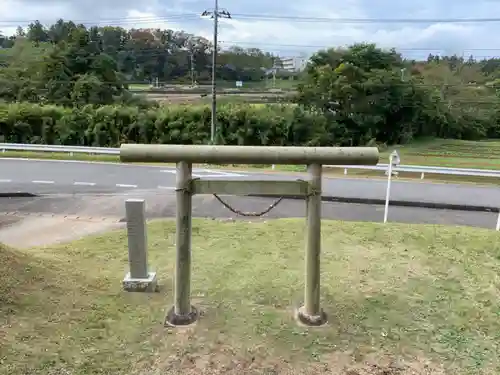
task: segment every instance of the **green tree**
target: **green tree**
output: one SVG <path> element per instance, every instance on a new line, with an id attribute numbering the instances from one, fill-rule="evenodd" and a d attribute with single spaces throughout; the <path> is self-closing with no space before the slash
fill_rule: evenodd
<path id="1" fill-rule="evenodd" d="M 355 146 L 364 145 L 373 140 L 384 143 L 395 143 L 408 142 L 415 136 L 419 136 L 424 129 L 418 125 L 428 113 L 424 111 L 428 103 L 428 93 L 420 88 L 415 78 L 403 82 L 401 76 L 402 58 L 393 51 L 386 52 L 369 45 L 355 45 L 345 50 L 322 51 L 313 57 L 308 65 L 304 83 L 299 86 L 298 102 L 307 108 L 322 112 L 329 121 L 328 131 L 333 144 Z"/>
<path id="2" fill-rule="evenodd" d="M 39 43 L 45 42 L 49 41 L 49 36 L 48 32 L 44 26 L 37 19 L 34 23 L 30 23 L 26 34 L 27 39 L 32 42 Z"/>
<path id="3" fill-rule="evenodd" d="M 110 103 L 109 92 L 105 88 L 100 79 L 93 74 L 91 73 L 80 76 L 75 83 L 71 95 L 71 101 L 77 105 L 81 105 L 92 104 L 99 105 L 105 103 Z"/>
<path id="4" fill-rule="evenodd" d="M 42 83 L 45 94 L 45 100 L 50 103 L 55 103 L 63 105 L 72 105 L 72 98 L 71 96 L 73 89 L 72 75 L 73 73 L 69 67 L 70 63 L 68 60 L 64 50 L 57 47 L 47 55 L 44 61 L 43 70 L 43 79 Z"/>

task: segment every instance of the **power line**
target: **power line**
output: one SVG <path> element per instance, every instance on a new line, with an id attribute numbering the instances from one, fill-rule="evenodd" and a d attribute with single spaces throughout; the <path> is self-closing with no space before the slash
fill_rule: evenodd
<path id="1" fill-rule="evenodd" d="M 474 22 L 478 23 L 483 22 L 500 22 L 500 18 L 491 18 L 447 19 L 443 18 L 427 19 L 376 19 L 332 18 L 308 17 L 277 15 L 255 14 L 236 13 L 240 18 L 250 20 L 285 20 L 292 21 L 294 20 L 312 22 L 322 22 L 326 21 L 340 23 L 346 22 L 365 23 L 434 23 L 432 22 L 456 23 L 465 22 L 470 23 Z M 153 16 L 148 17 L 118 18 L 114 18 L 93 20 L 72 20 L 75 24 L 84 23 L 90 23 L 106 25 L 121 23 L 124 24 L 151 23 L 196 20 L 200 19 L 200 15 L 193 13 L 178 13 L 163 17 Z M 258 46 L 272 46 L 282 49 L 285 47 L 292 51 L 292 48 L 309 49 L 324 49 L 329 47 L 320 45 L 290 44 L 276 44 L 263 42 Z M 437 52 L 446 51 L 446 48 L 437 49 L 430 47 L 421 47 L 419 48 L 397 48 L 398 51 L 416 51 Z M 9 20 L 5 21 L 0 21 L 0 28 L 5 26 L 6 23 L 24 23 L 35 22 L 35 20 Z M 220 44 L 253 45 L 256 43 L 244 41 L 219 41 Z M 470 48 L 465 51 L 499 51 L 500 49 L 496 48 Z M 483 55 L 479 57 L 491 57 Z M 213 15 L 210 12 L 206 14 Z"/>
<path id="2" fill-rule="evenodd" d="M 271 21 L 274 20 L 284 20 L 306 22 L 325 22 L 348 23 L 429 23 L 493 23 L 500 22 L 500 18 L 496 17 L 492 18 L 354 18 L 332 17 L 311 17 L 278 15 L 233 13 L 233 14 L 240 19 L 267 20 Z"/>
<path id="3" fill-rule="evenodd" d="M 255 46 L 246 48 L 253 48 L 260 49 L 259 46 L 274 47 L 306 48 L 317 49 L 343 48 L 343 47 L 347 48 L 349 46 L 336 46 L 334 47 L 327 45 L 296 44 L 280 43 L 255 42 L 231 40 L 218 40 L 218 45 L 222 44 L 227 46 L 227 48 L 245 46 Z M 447 48 L 437 48 L 431 46 L 427 47 L 406 47 L 402 48 L 396 47 L 378 47 L 382 49 L 390 49 L 394 48 L 396 51 L 407 52 L 415 51 L 416 52 L 436 52 L 445 51 Z M 181 48 L 171 49 L 163 49 L 160 46 L 154 47 L 141 48 L 137 54 L 140 55 L 144 52 L 145 53 L 158 51 L 162 53 L 167 52 L 189 52 Z M 500 51 L 500 48 L 478 47 L 476 48 L 468 48 L 461 51 L 464 53 L 474 51 L 492 51 L 490 52 Z M 121 52 L 134 51 L 132 50 L 128 50 L 123 47 L 119 47 L 116 52 Z M 196 49 L 194 42 L 191 48 Z M 202 41 L 205 38 L 199 37 Z M 2 50 L 5 51 L 9 49 L 7 48 Z M 228 52 L 228 50 L 224 50 L 223 52 Z M 111 44 L 109 47 L 114 48 Z M 263 51 L 261 52 L 265 53 L 267 52 Z M 133 38 L 130 39 L 132 42 Z"/>
<path id="4" fill-rule="evenodd" d="M 281 20 L 307 22 L 324 22 L 347 23 L 451 23 L 477 23 L 500 22 L 500 18 L 431 18 L 427 19 L 401 18 L 373 18 L 309 17 L 284 15 L 260 14 L 232 13 L 242 20 L 267 21 L 277 21 Z M 113 18 L 93 20 L 71 20 L 74 24 L 87 23 L 95 26 L 104 25 L 111 26 L 111 24 L 135 24 L 140 23 L 144 24 L 173 21 L 172 22 L 195 20 L 200 19 L 200 15 L 195 13 L 178 13 L 163 17 L 157 16 L 142 17 L 122 18 Z M 310 49 L 313 48 L 321 49 L 327 47 L 318 45 L 284 44 L 259 43 L 260 46 L 274 46 L 282 49 L 283 47 L 292 48 Z M 399 48 L 398 51 L 444 51 L 447 49 L 421 48 Z M 25 23 L 35 22 L 35 20 L 6 20 L 0 22 L 0 27 L 4 26 L 9 23 L 14 25 L 21 23 Z M 248 45 L 253 43 L 242 41 L 221 41 L 220 44 L 229 44 Z M 498 51 L 500 49 L 484 48 L 471 48 L 466 51 Z M 204 14 L 213 16 L 213 9 Z M 228 17 L 217 17 L 220 18 L 232 18 Z"/>
<path id="5" fill-rule="evenodd" d="M 136 17 L 97 19 L 82 19 L 78 20 L 72 19 L 63 20 L 66 22 L 72 22 L 77 25 L 80 24 L 106 25 L 140 23 L 150 23 L 185 20 L 196 20 L 200 19 L 200 15 L 196 13 L 185 13 L 183 14 L 174 14 L 164 17 L 153 16 L 145 17 Z M 25 25 L 39 21 L 44 25 L 48 24 L 52 25 L 56 24 L 57 20 L 44 22 L 34 19 L 18 19 L 14 20 L 0 20 L 0 26 L 16 26 L 20 24 Z"/>
<path id="6" fill-rule="evenodd" d="M 256 14 L 236 13 L 231 14 L 242 20 L 269 21 L 278 21 L 283 20 L 299 22 L 328 22 L 343 23 L 378 24 L 382 23 L 391 24 L 421 24 L 444 23 L 500 23 L 500 17 L 478 18 L 355 18 L 333 17 L 309 17 L 290 15 Z M 67 20 L 77 24 L 84 24 L 88 23 L 99 24 L 107 23 L 111 24 L 122 23 L 150 23 L 185 20 L 193 20 L 200 19 L 200 15 L 193 12 L 189 13 L 179 13 L 166 16 L 134 17 L 129 18 L 127 17 L 100 19 L 93 19 Z M 9 20 L 0 21 L 0 25 L 13 24 L 11 25 L 28 24 L 37 21 L 32 19 L 11 19 Z"/>
<path id="7" fill-rule="evenodd" d="M 190 60 L 193 59 L 193 65 L 194 63 L 194 57 L 190 51 L 186 50 L 173 50 L 154 48 L 146 48 L 139 51 L 124 49 L 117 50 L 110 54 L 115 55 L 125 54 L 123 58 L 157 58 L 164 57 L 166 53 L 179 54 L 183 52 L 186 54 L 186 58 Z M 491 59 L 500 59 L 500 55 L 484 55 L 472 54 L 472 56 L 477 63 Z M 279 55 L 283 56 L 283 52 L 298 52 L 294 49 L 286 49 L 280 48 L 280 54 L 270 53 L 261 49 L 263 53 L 263 58 L 269 58 L 276 57 Z M 0 61 L 6 61 L 12 57 L 7 54 L 0 53 Z M 426 58 L 422 57 L 421 59 L 406 58 L 407 61 L 415 60 L 416 62 L 427 63 Z M 218 52 L 218 56 L 226 55 L 232 53 L 227 48 Z M 398 49 L 397 52 L 412 51 L 420 51 L 419 49 Z M 98 59 L 102 57 L 99 55 L 92 56 L 87 56 L 88 59 Z M 43 64 L 43 61 L 31 61 L 30 64 Z M 226 65 L 224 64 L 217 63 L 216 67 L 223 67 Z M 322 46 L 318 46 L 317 49 L 326 49 L 329 47 Z M 442 55 L 441 58 L 451 57 L 454 55 Z M 431 53 L 436 51 L 422 49 L 421 51 L 425 51 Z M 207 54 L 206 51 L 199 51 L 198 54 Z M 0 51 L 7 52 L 9 48 L 5 48 Z M 102 53 L 110 53 L 110 51 L 103 50 Z M 491 51 L 500 51 L 500 49 L 491 49 Z M 464 59 L 464 63 L 469 55 L 469 53 Z M 219 44 L 224 44 L 224 42 L 219 42 Z M 461 59 L 464 55 L 460 55 Z M 131 55 L 125 55 L 129 53 Z M 306 57 L 307 60 L 310 57 Z M 214 66 L 211 63 L 210 66 Z"/>
<path id="8" fill-rule="evenodd" d="M 286 51 L 290 51 L 297 52 L 297 49 L 303 49 L 326 50 L 334 47 L 326 45 L 296 44 L 259 42 L 259 43 L 235 40 L 218 40 L 219 45 L 225 45 L 227 48 L 221 51 L 223 53 L 230 53 L 229 47 L 254 46 L 249 48 L 258 48 L 263 54 L 274 55 L 274 53 L 266 51 L 263 47 L 274 47 L 279 48 L 281 52 Z M 151 47 L 141 48 L 139 52 L 130 50 L 125 47 L 121 47 L 112 52 L 118 53 L 131 52 L 137 57 L 162 55 L 166 52 L 174 53 L 177 52 L 182 53 L 183 51 L 188 54 L 192 52 L 179 48 L 172 49 L 167 46 L 158 45 L 157 47 Z M 454 56 L 447 53 L 446 48 L 435 48 L 431 46 L 425 47 L 404 47 L 406 48 L 384 47 L 379 47 L 386 50 L 393 49 L 398 53 L 411 52 L 424 52 L 434 54 L 442 54 L 449 57 Z M 496 56 L 488 55 L 478 55 L 473 52 L 499 52 L 500 48 L 477 47 L 475 48 L 468 48 L 461 51 L 461 53 L 454 53 L 455 56 L 467 56 L 471 55 L 475 58 L 491 58 Z M 192 43 L 191 49 L 203 54 L 204 51 L 196 48 L 196 43 Z M 197 37 L 200 41 L 207 40 L 202 37 Z M 336 46 L 336 48 L 346 48 L 349 46 Z M 8 47 L 1 50 L 6 53 L 8 52 Z M 113 46 L 108 47 L 112 50 Z"/>
<path id="9" fill-rule="evenodd" d="M 180 49 L 175 49 L 148 47 L 138 51 L 131 49 L 123 48 L 112 51 L 101 51 L 104 53 L 112 52 L 113 54 L 130 53 L 130 57 L 136 57 L 140 58 L 147 57 L 156 57 L 165 56 L 165 53 L 186 53 L 188 56 L 192 51 Z M 278 47 L 281 52 L 297 52 L 297 48 L 309 48 L 316 50 L 326 49 L 333 48 L 325 45 L 296 45 L 282 44 L 260 43 L 256 46 L 263 54 L 264 58 L 267 54 L 269 58 L 277 55 L 267 51 L 261 47 Z M 477 51 L 489 51 L 491 52 L 500 51 L 500 48 L 492 48 L 486 49 L 478 48 L 472 49 L 464 50 L 462 54 L 454 54 L 460 57 L 464 56 L 468 59 L 469 55 L 476 59 L 485 58 L 483 59 L 498 58 L 498 55 L 478 55 L 471 52 Z M 226 49 L 219 51 L 217 55 L 222 55 L 230 53 L 229 47 L 238 47 L 242 45 L 255 45 L 255 43 L 233 41 L 218 41 L 219 45 L 226 45 Z M 396 52 L 424 52 L 434 54 L 444 51 L 446 49 L 434 49 L 430 48 L 396 48 Z M 9 59 L 8 48 L 1 49 L 5 54 L 0 53 L 0 59 L 4 57 Z M 198 50 L 193 52 L 202 54 L 207 52 L 202 50 Z M 442 57 L 451 57 L 454 55 L 442 54 Z M 99 58 L 98 54 L 97 56 L 88 56 L 88 58 Z"/>
<path id="10" fill-rule="evenodd" d="M 257 45 L 283 47 L 288 47 L 307 48 L 307 47 L 320 49 L 325 48 L 333 48 L 330 46 L 322 45 L 300 44 L 274 43 L 260 42 L 258 43 L 245 41 L 228 40 L 218 42 L 222 44 L 247 45 Z M 445 48 L 422 47 L 410 47 L 406 48 L 395 48 L 396 50 L 401 51 L 438 51 L 447 49 Z M 462 51 L 500 51 L 500 48 L 467 48 Z"/>

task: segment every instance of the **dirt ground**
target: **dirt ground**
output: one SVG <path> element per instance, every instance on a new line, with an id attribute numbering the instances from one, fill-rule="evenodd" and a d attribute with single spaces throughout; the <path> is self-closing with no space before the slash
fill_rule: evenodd
<path id="1" fill-rule="evenodd" d="M 211 99 L 211 95 L 202 96 L 199 94 L 171 94 L 168 93 L 164 94 L 146 94 L 145 97 L 164 103 L 169 103 L 182 104 L 200 102 Z M 217 97 L 222 99 L 235 98 L 239 100 L 246 98 L 252 99 L 253 100 L 267 96 L 275 95 L 277 94 L 269 93 L 269 95 L 264 95 L 260 93 L 256 94 L 248 93 L 243 94 L 232 94 L 228 95 L 222 94 L 218 94 Z"/>
<path id="2" fill-rule="evenodd" d="M 120 222 L 118 218 L 95 217 L 87 217 L 60 215 L 42 214 L 24 214 L 8 215 L 2 214 L 0 217 L 0 242 L 8 246 L 18 248 L 29 248 L 37 246 L 45 246 L 72 241 L 92 234 L 96 234 L 123 227 L 125 224 Z"/>

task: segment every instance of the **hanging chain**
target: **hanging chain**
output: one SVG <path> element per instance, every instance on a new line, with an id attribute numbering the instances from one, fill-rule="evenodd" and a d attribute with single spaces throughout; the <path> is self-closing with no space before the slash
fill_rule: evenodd
<path id="1" fill-rule="evenodd" d="M 250 217 L 259 217 L 264 215 L 268 213 L 278 205 L 284 198 L 285 197 L 281 197 L 276 200 L 266 209 L 260 212 L 244 212 L 236 209 L 231 206 L 226 202 L 220 198 L 217 194 L 213 194 L 214 197 L 226 208 L 233 213 L 241 216 Z"/>
<path id="2" fill-rule="evenodd" d="M 260 217 L 268 213 L 281 203 L 285 197 L 283 196 L 277 199 L 269 206 L 265 210 L 258 212 L 245 212 L 237 209 L 233 207 L 219 196 L 213 192 L 213 195 L 223 206 L 234 214 L 246 217 Z M 176 193 L 177 191 L 190 192 L 190 188 L 183 187 L 185 188 L 179 188 L 175 189 Z M 319 194 L 315 191 L 311 191 L 311 192 L 305 196 L 309 196 Z M 296 181 L 305 182 L 301 178 Z M 194 180 L 200 178 L 195 178 Z"/>

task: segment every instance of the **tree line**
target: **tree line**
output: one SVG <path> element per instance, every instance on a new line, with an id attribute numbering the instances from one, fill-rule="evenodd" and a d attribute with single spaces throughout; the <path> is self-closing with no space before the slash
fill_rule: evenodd
<path id="1" fill-rule="evenodd" d="M 268 127 L 275 120 L 279 127 L 293 116 L 309 118 L 307 131 L 311 144 L 360 145 L 379 143 L 405 143 L 424 136 L 466 139 L 500 138 L 500 59 L 495 58 L 479 60 L 471 57 L 429 55 L 427 59 L 420 61 L 406 59 L 394 50 L 382 49 L 373 44 L 359 43 L 346 48 L 331 48 L 318 51 L 311 58 L 305 71 L 300 75 L 294 101 L 298 109 L 285 117 L 278 115 L 265 121 Z M 158 104 L 142 100 L 128 90 L 128 83 L 142 79 L 149 80 L 155 77 L 182 81 L 190 78 L 193 69 L 197 77 L 210 77 L 211 71 L 210 51 L 212 47 L 207 40 L 182 32 L 167 30 L 127 30 L 116 27 L 88 27 L 61 20 L 47 28 L 37 22 L 25 29 L 19 29 L 16 35 L 0 41 L 5 48 L 0 50 L 0 99 L 8 103 L 28 102 L 40 104 L 55 104 L 70 108 L 79 108 L 84 106 L 127 105 L 145 111 L 157 108 Z M 277 57 L 257 49 L 245 49 L 234 47 L 227 51 L 221 51 L 220 64 L 217 68 L 217 78 L 240 79 L 244 73 L 250 81 L 264 79 L 266 69 L 276 64 Z M 192 118 L 188 108 L 175 114 L 186 113 L 186 119 L 169 117 L 173 121 L 185 125 L 187 135 Z M 272 130 L 260 130 L 258 124 L 249 131 L 264 135 Z M 282 111 L 282 106 L 269 106 L 266 111 Z M 24 118 L 22 128 L 30 123 Z M 301 144 L 308 143 L 300 136 Z M 254 121 L 263 121 L 261 116 Z M 291 131 L 298 130 L 284 126 Z"/>
<path id="2" fill-rule="evenodd" d="M 74 42 L 76 33 L 93 45 L 93 51 L 105 54 L 115 61 L 117 70 L 127 82 L 151 82 L 157 79 L 161 82 L 189 82 L 193 78 L 199 82 L 209 81 L 211 77 L 211 65 L 212 43 L 205 38 L 180 31 L 153 29 L 127 29 L 111 26 L 97 27 L 87 27 L 61 19 L 54 24 L 47 27 L 36 21 L 24 29 L 19 27 L 15 35 L 8 37 L 0 36 L 0 46 L 8 50 L 14 47 L 19 42 L 26 41 L 31 42 L 40 49 L 47 49 L 61 44 Z M 234 81 L 251 81 L 262 80 L 273 66 L 282 66 L 279 57 L 256 48 L 244 48 L 237 46 L 232 46 L 226 49 L 219 49 L 217 75 L 219 79 Z M 9 54 L 4 51 L 4 64 Z"/>
<path id="3" fill-rule="evenodd" d="M 380 142 L 389 144 L 406 143 L 420 137 L 437 137 L 475 140 L 500 137 L 500 59 L 495 58 L 479 61 L 471 57 L 466 59 L 456 56 L 441 57 L 430 55 L 426 61 L 407 60 L 394 50 L 383 50 L 372 44 L 356 44 L 346 49 L 333 48 L 320 51 L 313 55 L 298 89 L 298 103 L 302 106 L 321 113 L 328 121 L 331 133 L 338 144 L 351 145 L 362 145 L 371 142 Z"/>

